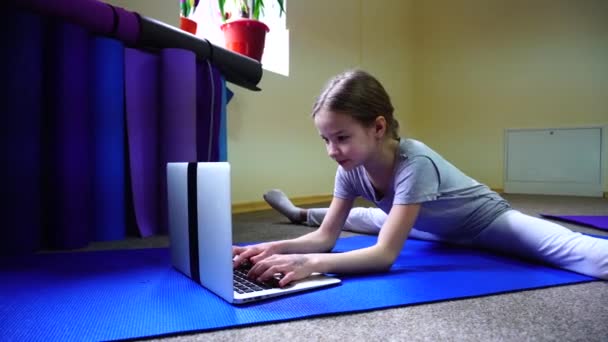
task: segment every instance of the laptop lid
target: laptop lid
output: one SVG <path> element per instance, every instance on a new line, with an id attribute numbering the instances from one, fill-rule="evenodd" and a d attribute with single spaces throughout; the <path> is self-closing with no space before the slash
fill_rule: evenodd
<path id="1" fill-rule="evenodd" d="M 230 165 L 225 161 L 215 163 L 167 163 L 167 182 L 169 210 L 169 234 L 172 264 L 180 271 L 229 302 L 233 302 L 232 241 L 231 206 L 230 185 Z"/>
<path id="2" fill-rule="evenodd" d="M 233 285 L 232 244 L 231 190 L 230 183 L 230 165 L 226 162 L 200 162 L 198 163 L 167 163 L 167 174 L 170 249 L 173 266 L 186 275 L 227 301 L 233 303 L 242 303 L 339 283 L 339 279 L 320 274 L 316 274 L 306 279 L 295 282 L 284 288 L 272 288 L 250 293 L 236 293 Z"/>

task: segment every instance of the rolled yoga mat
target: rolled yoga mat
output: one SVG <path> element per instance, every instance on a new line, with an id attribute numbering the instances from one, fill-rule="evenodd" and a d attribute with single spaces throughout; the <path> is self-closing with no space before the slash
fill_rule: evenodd
<path id="1" fill-rule="evenodd" d="M 197 109 L 196 56 L 191 50 L 177 49 L 163 49 L 160 54 L 160 76 L 161 80 L 160 87 L 161 102 L 160 121 L 160 160 L 159 169 L 160 227 L 160 232 L 167 233 L 167 201 L 166 178 L 166 163 L 174 162 L 197 161 L 197 123 L 196 119 Z"/>
<path id="2" fill-rule="evenodd" d="M 140 233 L 144 238 L 160 232 L 159 219 L 159 204 L 160 160 L 158 151 L 159 141 L 160 98 L 159 91 L 159 56 L 154 54 L 137 49 L 127 48 L 125 52 L 125 94 L 127 137 L 132 197 L 135 219 Z"/>
<path id="3" fill-rule="evenodd" d="M 46 228 L 45 234 L 51 249 L 67 249 L 84 247 L 88 243 L 91 236 L 91 204 L 92 148 L 89 95 L 89 35 L 84 29 L 76 25 L 57 22 L 47 28 L 49 39 L 47 43 L 49 54 L 45 60 L 49 76 L 46 85 L 45 140 L 43 144 L 45 148 L 43 171 L 45 182 L 43 198 Z"/>
<path id="4" fill-rule="evenodd" d="M 93 122 L 93 201 L 93 240 L 98 241 L 120 240 L 126 237 L 125 168 L 126 156 L 124 98 L 124 46 L 122 42 L 111 38 L 98 37 L 91 39 L 91 114 Z"/>
<path id="5" fill-rule="evenodd" d="M 3 166 L 0 171 L 0 176 L 3 181 L 2 190 L 3 204 L 0 210 L 2 221 L 0 228 L 0 254 L 12 254 L 31 253 L 41 247 L 41 141 L 42 89 L 43 67 L 43 26 L 42 19 L 37 15 L 21 11 L 7 11 L 0 15 L 0 38 L 3 43 L 3 50 L 0 56 L 0 72 L 3 84 L 3 92 L 0 98 L 0 112 L 2 116 L 0 127 L 0 157 Z"/>
<path id="6" fill-rule="evenodd" d="M 12 294 L 2 299 L 3 308 L 0 312 L 0 329 L 5 340 L 42 341 L 91 341 L 138 338 L 173 335 L 313 317 L 366 311 L 560 285 L 594 281 L 591 277 L 480 251 L 419 240 L 409 240 L 390 271 L 386 273 L 344 276 L 340 285 L 239 306 L 229 304 L 171 267 L 169 249 L 148 249 L 46 254 L 17 258 L 0 258 L 0 294 Z M 360 236 L 339 239 L 334 252 L 341 252 L 373 245 L 377 238 L 369 236 Z"/>
<path id="7" fill-rule="evenodd" d="M 560 215 L 540 214 L 542 217 L 573 223 L 608 231 L 608 216 L 600 215 Z"/>

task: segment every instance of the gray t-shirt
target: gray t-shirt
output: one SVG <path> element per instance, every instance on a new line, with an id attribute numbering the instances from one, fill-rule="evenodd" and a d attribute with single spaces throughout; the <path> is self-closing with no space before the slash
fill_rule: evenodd
<path id="1" fill-rule="evenodd" d="M 509 204 L 495 192 L 465 174 L 423 143 L 412 139 L 401 139 L 392 181 L 387 192 L 379 199 L 362 165 L 348 172 L 339 166 L 336 175 L 334 197 L 346 199 L 353 199 L 360 196 L 374 203 L 388 214 L 393 204 L 421 204 L 419 215 L 414 225 L 416 229 L 451 238 L 469 238 L 475 236 L 501 214 L 510 209 Z"/>

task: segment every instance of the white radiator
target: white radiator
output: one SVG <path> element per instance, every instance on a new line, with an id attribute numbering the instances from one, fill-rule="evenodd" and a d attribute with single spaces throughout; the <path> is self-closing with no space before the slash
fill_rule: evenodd
<path id="1" fill-rule="evenodd" d="M 592 127 L 588 128 L 534 129 L 506 129 L 505 134 L 505 176 L 504 189 L 506 193 L 594 196 L 602 197 L 603 193 L 602 160 L 602 127 Z"/>

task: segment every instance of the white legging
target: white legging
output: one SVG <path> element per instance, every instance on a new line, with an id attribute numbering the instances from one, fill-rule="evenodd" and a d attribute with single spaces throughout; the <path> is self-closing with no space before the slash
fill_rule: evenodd
<path id="1" fill-rule="evenodd" d="M 476 237 L 456 240 L 439 235 L 412 229 L 410 237 L 417 239 L 446 242 L 486 249 L 539 261 L 561 268 L 583 274 L 603 279 L 608 280 L 608 240 L 596 238 L 572 231 L 556 223 L 524 214 L 516 210 L 510 210 L 501 215 L 480 233 Z M 351 211 L 344 226 L 345 230 L 368 234 L 378 234 L 387 216 L 381 209 L 371 208 L 355 207 Z M 316 208 L 308 210 L 306 225 L 319 226 L 327 212 L 327 208 Z"/>

